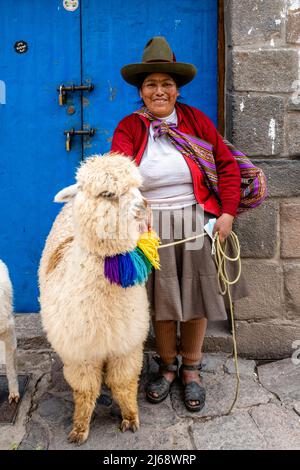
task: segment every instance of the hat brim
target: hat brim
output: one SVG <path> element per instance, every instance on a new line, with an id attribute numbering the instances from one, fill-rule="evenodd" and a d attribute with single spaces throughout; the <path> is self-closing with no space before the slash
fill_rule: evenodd
<path id="1" fill-rule="evenodd" d="M 137 87 L 141 85 L 141 75 L 155 73 L 167 73 L 172 75 L 176 75 L 178 86 L 183 86 L 192 81 L 195 76 L 197 72 L 196 68 L 193 64 L 176 62 L 152 62 L 150 63 L 143 63 L 129 64 L 125 66 L 121 69 L 121 73 L 124 80 L 128 83 Z"/>

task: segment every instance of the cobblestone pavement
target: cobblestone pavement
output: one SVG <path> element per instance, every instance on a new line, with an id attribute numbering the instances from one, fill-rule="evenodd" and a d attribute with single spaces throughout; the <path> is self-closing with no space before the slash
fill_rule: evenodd
<path id="1" fill-rule="evenodd" d="M 251 360 L 239 359 L 241 382 L 239 401 L 230 416 L 226 414 L 234 398 L 236 382 L 233 362 L 229 354 L 204 354 L 203 382 L 207 390 L 207 403 L 200 413 L 189 413 L 182 403 L 181 395 L 182 391 L 179 381 L 173 384 L 170 395 L 165 401 L 157 405 L 149 404 L 144 397 L 144 389 L 147 378 L 155 373 L 157 366 L 149 353 L 145 354 L 144 366 L 140 382 L 139 403 L 141 426 L 139 432 L 119 432 L 120 415 L 118 406 L 111 401 L 109 390 L 105 389 L 95 409 L 92 420 L 90 434 L 86 443 L 79 447 L 67 443 L 67 435 L 71 428 L 73 406 L 72 393 L 63 376 L 62 365 L 56 355 L 50 350 L 18 350 L 18 373 L 30 373 L 30 379 L 14 425 L 0 425 L 0 449 L 88 449 L 123 450 L 127 449 L 168 450 L 239 449 L 300 449 L 300 365 L 294 365 L 290 358 L 260 365 Z"/>

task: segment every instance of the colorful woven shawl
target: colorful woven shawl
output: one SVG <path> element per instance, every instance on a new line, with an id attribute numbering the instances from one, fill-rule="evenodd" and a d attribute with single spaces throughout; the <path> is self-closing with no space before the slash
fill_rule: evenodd
<path id="1" fill-rule="evenodd" d="M 135 112 L 135 114 L 142 115 L 151 121 L 154 132 L 154 138 L 166 134 L 171 142 L 179 151 L 183 155 L 192 159 L 197 165 L 204 176 L 205 181 L 209 188 L 213 190 L 220 204 L 218 184 L 218 176 L 213 151 L 213 146 L 197 137 L 186 134 L 178 130 L 176 124 L 166 122 L 158 119 L 149 112 L 146 107 L 143 107 Z M 224 140 L 224 142 L 239 165 L 241 176 L 241 196 L 237 213 L 241 213 L 248 209 L 253 208 L 261 204 L 267 195 L 266 177 L 261 169 L 254 166 L 252 162 L 241 152 L 236 149 L 228 141 Z"/>

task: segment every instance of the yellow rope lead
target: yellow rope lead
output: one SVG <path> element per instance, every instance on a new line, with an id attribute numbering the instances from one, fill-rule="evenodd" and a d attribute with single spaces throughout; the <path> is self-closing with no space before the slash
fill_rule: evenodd
<path id="1" fill-rule="evenodd" d="M 218 270 L 218 282 L 220 291 L 223 296 L 227 294 L 228 295 L 230 311 L 232 331 L 234 360 L 235 364 L 236 376 L 237 379 L 235 396 L 234 400 L 227 414 L 230 414 L 236 404 L 239 394 L 240 384 L 240 380 L 238 363 L 236 339 L 235 324 L 234 320 L 233 307 L 231 293 L 229 286 L 237 283 L 241 274 L 241 268 L 240 247 L 237 235 L 232 231 L 229 236 L 231 237 L 233 247 L 236 253 L 236 256 L 231 258 L 226 254 L 227 240 L 222 245 L 219 239 L 219 234 L 216 232 L 216 251 L 215 258 Z M 238 262 L 238 273 L 235 279 L 231 280 L 229 279 L 227 271 L 227 262 Z M 221 282 L 224 284 L 222 288 Z"/>
<path id="2" fill-rule="evenodd" d="M 234 400 L 227 414 L 230 414 L 236 403 L 239 395 L 240 383 L 237 352 L 236 337 L 232 299 L 229 286 L 237 283 L 240 277 L 241 273 L 240 244 L 237 236 L 232 230 L 229 236 L 231 237 L 233 247 L 236 253 L 235 257 L 230 257 L 226 254 L 227 244 L 227 239 L 222 245 L 219 239 L 219 234 L 216 233 L 214 242 L 216 247 L 215 258 L 218 270 L 218 283 L 220 292 L 223 296 L 228 295 L 230 311 L 233 342 L 233 349 L 235 366 L 237 382 L 235 396 Z M 230 280 L 228 276 L 227 267 L 227 262 L 238 262 L 238 273 L 235 279 Z M 167 247 L 183 243 L 207 235 L 206 233 L 202 233 L 202 234 L 184 239 L 179 241 L 158 246 L 157 249 L 161 249 Z"/>
<path id="3" fill-rule="evenodd" d="M 202 234 L 195 236 L 190 237 L 182 240 L 176 241 L 178 242 L 173 242 L 166 244 L 158 246 L 157 250 L 158 249 L 159 249 L 172 246 L 179 244 L 184 243 L 188 241 L 196 239 L 204 236 L 208 234 L 205 233 L 202 233 Z"/>

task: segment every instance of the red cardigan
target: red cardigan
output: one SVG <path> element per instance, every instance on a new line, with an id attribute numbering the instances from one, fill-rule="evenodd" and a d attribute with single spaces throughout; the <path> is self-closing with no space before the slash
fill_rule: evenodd
<path id="1" fill-rule="evenodd" d="M 205 210 L 219 217 L 223 213 L 229 213 L 235 217 L 240 199 L 240 190 L 241 180 L 239 167 L 234 158 L 220 136 L 211 120 L 203 113 L 196 108 L 180 103 L 176 103 L 176 108 L 178 119 L 178 129 L 185 133 L 196 136 L 212 144 L 217 169 L 219 193 L 221 201 L 221 207 L 216 198 L 204 182 L 204 177 L 197 165 L 191 158 L 184 157 L 191 172 L 195 197 L 198 203 L 203 205 Z M 112 151 L 120 152 L 127 156 L 134 157 L 136 165 L 139 165 L 146 147 L 148 138 L 148 130 L 150 123 L 148 119 L 140 115 L 132 114 L 120 121 L 114 133 L 111 148 Z"/>

